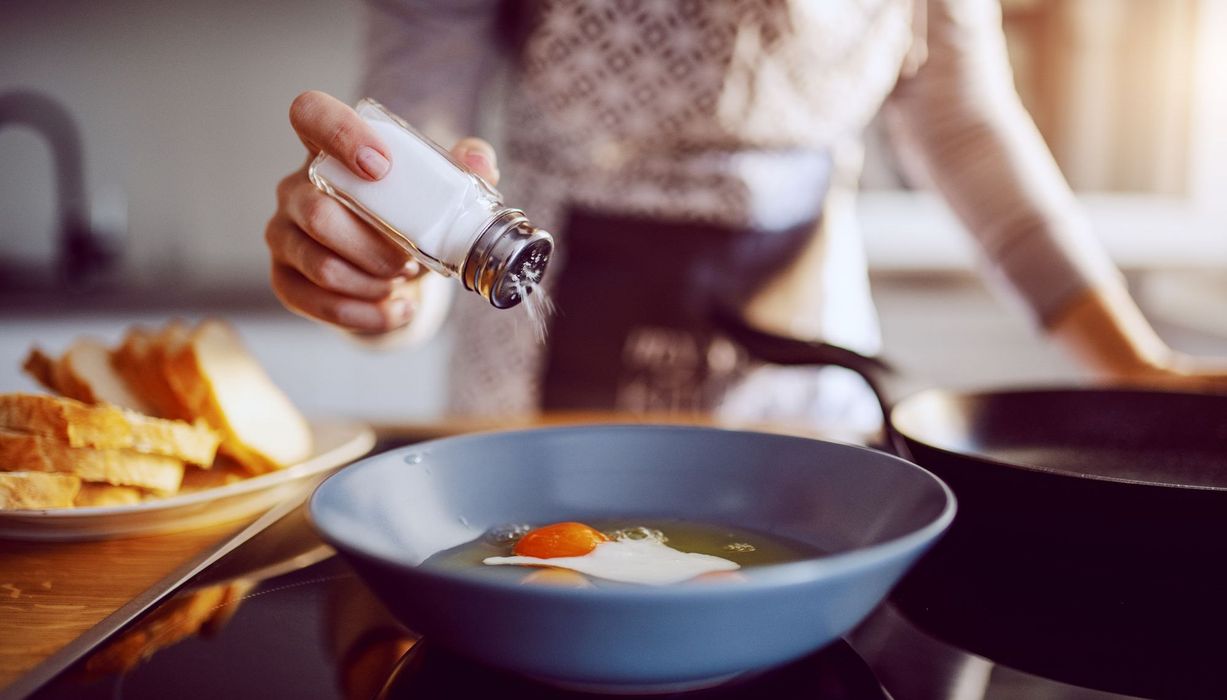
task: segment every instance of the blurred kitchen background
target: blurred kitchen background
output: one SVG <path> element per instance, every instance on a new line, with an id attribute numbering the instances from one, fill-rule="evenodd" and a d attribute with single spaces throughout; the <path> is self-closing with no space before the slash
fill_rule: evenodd
<path id="1" fill-rule="evenodd" d="M 312 87 L 354 100 L 363 32 L 359 1 L 6 0 L 0 7 L 0 94 L 27 90 L 25 98 L 0 100 L 0 379 L 0 392 L 33 388 L 18 367 L 32 342 L 57 352 L 82 332 L 113 340 L 131 323 L 212 314 L 232 319 L 278 383 L 310 414 L 344 413 L 381 420 L 430 419 L 441 411 L 447 334 L 415 350 L 377 354 L 281 309 L 268 289 L 263 227 L 273 208 L 273 185 L 305 157 L 285 118 L 292 97 Z M 1019 90 L 1116 261 L 1127 271 L 1146 309 L 1173 346 L 1208 353 L 1227 353 L 1227 41 L 1227 0 L 1006 0 L 1003 11 Z M 888 355 L 918 377 L 951 386 L 1080 378 L 1079 371 L 974 275 L 975 255 L 949 212 L 900 163 L 876 128 L 868 137 L 868 165 L 860 208 Z M 73 230 L 76 293 L 56 277 L 66 220 Z M 47 134 L 27 124 L 33 110 L 36 122 L 59 124 Z M 30 91 L 52 98 L 67 114 L 28 96 Z"/>

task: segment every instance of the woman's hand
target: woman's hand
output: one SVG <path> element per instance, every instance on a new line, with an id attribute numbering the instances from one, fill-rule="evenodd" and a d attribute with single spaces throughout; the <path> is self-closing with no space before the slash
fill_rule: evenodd
<path id="1" fill-rule="evenodd" d="M 1166 363 L 1154 377 L 1155 383 L 1177 390 L 1200 391 L 1227 393 L 1227 359 L 1198 357 L 1172 351 L 1168 356 Z"/>
<path id="2" fill-rule="evenodd" d="M 1073 300 L 1059 315 L 1051 329 L 1052 335 L 1087 365 L 1107 380 L 1121 384 L 1152 386 L 1177 390 L 1227 392 L 1227 359 L 1194 357 L 1172 350 L 1155 332 L 1123 287 L 1088 291 Z"/>
<path id="3" fill-rule="evenodd" d="M 289 310 L 304 316 L 360 333 L 381 333 L 407 325 L 413 318 L 417 305 L 421 268 L 404 251 L 332 198 L 319 191 L 308 179 L 307 171 L 311 160 L 323 150 L 366 180 L 379 180 L 394 166 L 389 149 L 350 107 L 323 92 L 313 91 L 300 94 L 290 106 L 290 122 L 308 151 L 307 162 L 277 185 L 277 209 L 268 223 L 264 235 L 272 257 L 271 283 L 276 295 Z M 482 139 L 468 138 L 457 143 L 451 154 L 493 185 L 499 177 L 493 148 Z"/>

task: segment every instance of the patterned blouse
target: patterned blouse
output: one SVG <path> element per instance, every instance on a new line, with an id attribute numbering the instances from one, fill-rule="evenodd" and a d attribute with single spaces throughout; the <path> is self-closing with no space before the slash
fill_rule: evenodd
<path id="1" fill-rule="evenodd" d="M 870 353 L 878 350 L 878 332 L 851 201 L 859 171 L 859 133 L 884 108 L 897 136 L 912 150 L 979 245 L 988 271 L 1008 282 L 1043 324 L 1075 295 L 1093 286 L 1121 284 L 1121 278 L 1087 229 L 1070 192 L 1012 86 L 998 5 L 991 0 L 733 0 L 374 0 L 369 4 L 365 91 L 447 144 L 472 132 L 499 145 L 504 194 L 539 224 L 557 231 L 570 207 L 664 220 L 707 222 L 724 226 L 782 229 L 823 216 L 809 248 L 745 309 L 757 324 L 797 336 L 820 338 Z M 464 413 L 514 413 L 536 409 L 542 353 L 519 314 L 493 310 L 475 295 L 460 293 L 450 313 L 456 340 L 452 371 L 453 410 Z M 736 417 L 772 419 L 816 415 L 828 422 L 862 424 L 873 411 L 860 386 L 839 373 L 763 368 L 751 372 L 718 409 Z"/>

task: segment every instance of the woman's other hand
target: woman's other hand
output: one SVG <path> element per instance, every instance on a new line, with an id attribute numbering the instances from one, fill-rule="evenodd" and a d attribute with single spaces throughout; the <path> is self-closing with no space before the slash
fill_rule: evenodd
<path id="1" fill-rule="evenodd" d="M 1227 359 L 1194 357 L 1172 350 L 1155 332 L 1123 287 L 1088 290 L 1071 302 L 1056 319 L 1051 329 L 1052 335 L 1088 366 L 1105 379 L 1113 383 L 1150 386 L 1177 390 L 1227 392 Z"/>
<path id="2" fill-rule="evenodd" d="M 1227 359 L 1191 356 L 1183 353 L 1172 351 L 1169 356 L 1167 363 L 1157 380 L 1159 384 L 1175 389 L 1221 393 L 1227 394 Z"/>
<path id="3" fill-rule="evenodd" d="M 420 266 L 401 249 L 311 183 L 306 172 L 311 161 L 321 150 L 340 161 L 359 177 L 378 181 L 395 165 L 390 151 L 363 119 L 346 104 L 322 92 L 312 91 L 299 95 L 290 106 L 290 123 L 308 151 L 305 164 L 277 185 L 277 209 L 265 228 L 265 237 L 272 259 L 271 282 L 276 295 L 290 311 L 358 333 L 380 333 L 403 327 L 412 320 L 419 301 Z M 482 139 L 466 138 L 456 144 L 451 153 L 492 184 L 499 181 L 494 149 Z"/>

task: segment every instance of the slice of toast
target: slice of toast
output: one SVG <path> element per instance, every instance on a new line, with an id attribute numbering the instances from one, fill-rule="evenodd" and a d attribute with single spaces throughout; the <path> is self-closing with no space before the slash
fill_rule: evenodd
<path id="1" fill-rule="evenodd" d="M 81 487 L 81 480 L 74 475 L 36 472 L 0 472 L 0 510 L 34 509 L 71 507 Z"/>
<path id="2" fill-rule="evenodd" d="M 152 418 L 105 404 L 91 406 L 72 399 L 44 395 L 15 393 L 0 395 L 0 429 L 46 436 L 75 447 L 126 450 L 170 457 L 201 466 L 211 466 L 221 437 L 206 425 Z"/>
<path id="3" fill-rule="evenodd" d="M 29 352 L 22 365 L 23 370 L 45 388 L 55 393 L 62 393 L 58 387 L 55 379 L 56 367 L 56 359 L 43 352 L 40 347 L 34 346 Z"/>
<path id="4" fill-rule="evenodd" d="M 206 470 L 190 466 L 186 469 L 182 483 L 180 493 L 191 493 L 224 486 L 239 482 L 251 477 L 250 472 L 232 458 L 224 454 L 219 454 L 212 468 Z"/>
<path id="5" fill-rule="evenodd" d="M 184 474 L 184 462 L 175 458 L 134 452 L 129 450 L 76 448 L 48 437 L 0 430 L 0 471 L 58 472 L 75 474 L 83 480 L 120 486 L 134 486 L 143 488 L 161 495 L 171 495 L 179 490 Z"/>
<path id="6" fill-rule="evenodd" d="M 57 390 L 64 395 L 90 404 L 107 403 L 144 414 L 150 415 L 155 411 L 148 403 L 130 389 L 128 383 L 115 369 L 111 361 L 111 350 L 103 343 L 94 338 L 82 337 L 74 341 L 56 363 L 53 376 Z"/>
<path id="7" fill-rule="evenodd" d="M 126 334 L 120 346 L 111 353 L 111 364 L 133 392 L 137 394 L 152 410 L 152 416 L 169 419 L 191 421 L 193 417 L 186 407 L 179 400 L 173 389 L 167 381 L 164 369 L 165 362 L 161 346 L 162 333 L 152 331 L 139 327 L 133 327 Z"/>
<path id="8" fill-rule="evenodd" d="M 311 434 L 307 422 L 285 395 L 270 379 L 260 364 L 250 355 L 233 329 L 223 321 L 207 320 L 198 325 L 187 338 L 166 348 L 168 364 L 168 378 L 180 399 L 190 410 L 223 435 L 222 451 L 233 457 L 249 471 L 258 474 L 286 467 L 306 459 L 312 452 Z"/>
<path id="9" fill-rule="evenodd" d="M 106 507 L 139 504 L 144 499 L 144 493 L 138 488 L 127 486 L 118 486 L 109 484 L 89 483 L 81 483 L 81 487 L 72 504 L 76 507 Z"/>

